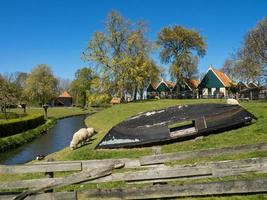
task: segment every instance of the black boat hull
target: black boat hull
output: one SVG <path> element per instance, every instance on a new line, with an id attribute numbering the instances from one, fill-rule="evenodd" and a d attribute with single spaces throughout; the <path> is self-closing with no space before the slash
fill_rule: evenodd
<path id="1" fill-rule="evenodd" d="M 162 144 L 185 140 L 212 133 L 216 133 L 246 125 L 256 118 L 253 114 L 250 113 L 240 106 L 236 105 L 218 104 L 195 104 L 191 105 L 185 105 L 175 106 L 159 110 L 142 113 L 132 117 L 112 127 L 97 146 L 98 149 L 105 148 L 126 148 L 148 146 L 156 144 Z M 183 125 L 179 125 L 180 122 L 189 122 L 189 124 Z M 178 126 L 174 125 L 178 122 Z"/>

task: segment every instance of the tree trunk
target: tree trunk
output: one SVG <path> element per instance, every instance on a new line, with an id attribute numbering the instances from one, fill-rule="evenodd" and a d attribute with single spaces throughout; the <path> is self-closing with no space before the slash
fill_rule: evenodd
<path id="1" fill-rule="evenodd" d="M 137 86 L 137 84 L 134 88 L 134 100 L 137 100 L 137 88 L 138 90 Z"/>
<path id="2" fill-rule="evenodd" d="M 6 103 L 4 103 L 4 110 L 5 118 L 7 121 L 7 116 L 6 107 Z"/>

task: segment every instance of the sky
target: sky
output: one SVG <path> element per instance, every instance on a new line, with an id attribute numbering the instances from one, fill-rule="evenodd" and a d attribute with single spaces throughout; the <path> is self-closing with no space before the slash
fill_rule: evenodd
<path id="1" fill-rule="evenodd" d="M 239 48 L 246 33 L 256 25 L 258 21 L 267 15 L 267 0 L 90 0 L 0 0 L 0 73 L 8 73 L 21 71 L 28 72 L 38 64 L 46 64 L 50 66 L 56 76 L 66 79 L 73 79 L 76 70 L 90 64 L 81 60 L 81 54 L 95 31 L 102 31 L 104 27 L 104 21 L 109 11 L 115 10 L 125 17 L 133 21 L 144 20 L 149 24 L 149 31 L 148 36 L 154 42 L 157 38 L 157 33 L 164 27 L 168 26 L 179 25 L 199 31 L 204 38 L 207 45 L 207 53 L 200 61 L 198 66 L 200 73 L 206 72 L 210 63 L 216 68 L 220 69 L 227 58 Z M 158 53 L 153 55 L 153 57 L 157 63 L 161 65 Z M 165 66 L 167 71 L 168 66 Z"/>

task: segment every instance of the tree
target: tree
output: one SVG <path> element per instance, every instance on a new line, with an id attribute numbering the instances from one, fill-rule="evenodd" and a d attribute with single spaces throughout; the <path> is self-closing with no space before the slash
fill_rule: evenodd
<path id="1" fill-rule="evenodd" d="M 86 67 L 83 68 L 79 69 L 78 69 L 75 74 L 75 78 L 72 82 L 71 85 L 71 89 L 72 93 L 75 97 L 76 101 L 76 105 L 79 105 L 83 107 L 86 105 L 87 94 L 90 90 L 92 81 L 94 79 L 94 75 L 91 69 Z"/>
<path id="2" fill-rule="evenodd" d="M 151 42 L 145 37 L 145 33 L 147 28 L 146 24 L 143 22 L 139 22 L 137 26 L 136 30 L 132 31 L 129 35 L 126 42 L 126 54 L 122 61 L 123 66 L 127 69 L 126 72 L 126 88 L 128 85 L 128 91 L 132 91 L 133 95 L 133 99 L 136 101 L 138 92 L 141 96 L 144 92 L 145 87 L 153 80 L 158 78 L 159 72 L 160 72 L 158 66 L 150 59 L 149 55 L 153 48 L 152 42 Z"/>
<path id="3" fill-rule="evenodd" d="M 58 80 L 58 88 L 59 92 L 69 91 L 71 86 L 71 80 L 69 79 L 64 79 L 59 77 L 57 78 Z"/>
<path id="4" fill-rule="evenodd" d="M 245 68 L 247 77 L 246 78 L 252 80 L 250 81 L 260 80 L 262 77 L 267 83 L 267 17 L 266 17 L 256 25 L 256 27 L 249 31 L 247 35 L 245 37 L 244 42 L 238 53 L 238 57 L 239 62 L 240 66 L 242 63 L 242 68 Z"/>
<path id="5" fill-rule="evenodd" d="M 90 61 L 95 64 L 96 71 L 102 79 L 109 82 L 111 95 L 120 96 L 124 100 L 125 94 L 128 93 L 140 91 L 144 86 L 146 80 L 150 78 L 150 70 L 152 70 L 151 74 L 153 74 L 155 65 L 149 57 L 149 53 L 152 51 L 151 43 L 146 39 L 145 34 L 147 27 L 143 22 L 133 23 L 123 17 L 118 13 L 114 11 L 109 13 L 105 23 L 105 30 L 102 32 L 98 32 L 94 33 L 93 37 L 89 42 L 88 46 L 83 53 L 83 60 Z"/>
<path id="6" fill-rule="evenodd" d="M 236 78 L 236 75 L 234 71 L 235 71 L 234 68 L 235 63 L 233 59 L 226 59 L 221 69 L 221 71 L 228 75 L 228 77 L 231 77 L 229 78 L 234 79 L 235 76 Z"/>
<path id="7" fill-rule="evenodd" d="M 37 102 L 41 105 L 45 104 L 55 96 L 57 87 L 58 81 L 54 76 L 52 71 L 51 68 L 44 64 L 39 64 L 41 65 L 38 65 L 31 71 L 26 80 L 25 93 L 29 100 L 33 102 Z"/>
<path id="8" fill-rule="evenodd" d="M 198 32 L 179 26 L 172 27 L 167 27 L 162 29 L 158 34 L 158 38 L 157 43 L 161 48 L 160 56 L 163 63 L 168 64 L 170 63 L 170 72 L 171 76 L 175 78 L 177 82 L 181 82 L 185 78 L 191 78 L 190 76 L 194 75 L 196 71 L 197 67 L 198 59 L 199 58 L 204 56 L 206 52 L 206 45 L 203 39 Z M 177 87 L 178 91 L 180 89 Z"/>
<path id="9" fill-rule="evenodd" d="M 100 73 L 104 74 L 109 76 L 111 82 L 113 82 L 117 90 L 122 98 L 124 94 L 125 67 L 120 64 L 125 54 L 125 43 L 129 30 L 129 22 L 116 12 L 113 11 L 109 13 L 105 23 L 105 32 L 95 32 L 93 37 L 90 41 L 87 48 L 83 54 L 83 59 L 94 62 L 99 69 L 100 67 Z"/>
<path id="10" fill-rule="evenodd" d="M 5 79 L 0 73 L 0 102 L 1 112 L 5 113 L 5 117 L 7 120 L 7 116 L 6 109 L 7 105 L 16 103 L 17 99 L 17 92 L 16 85 L 8 80 L 9 79 Z"/>

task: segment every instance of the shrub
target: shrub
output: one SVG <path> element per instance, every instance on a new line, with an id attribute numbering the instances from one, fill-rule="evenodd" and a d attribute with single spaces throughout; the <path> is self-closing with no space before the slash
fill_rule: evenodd
<path id="1" fill-rule="evenodd" d="M 110 99 L 111 99 L 109 95 L 104 93 L 93 93 L 95 94 L 90 94 L 88 98 L 89 104 L 91 106 L 102 106 L 109 103 Z"/>
<path id="2" fill-rule="evenodd" d="M 13 112 L 7 112 L 6 115 L 7 115 L 7 119 L 14 119 L 24 117 L 28 114 L 20 114 Z M 0 113 L 0 119 L 1 119 L 5 120 L 5 116 L 6 117 L 4 113 Z"/>
<path id="3" fill-rule="evenodd" d="M 41 135 L 55 124 L 56 120 L 52 119 L 50 119 L 46 121 L 46 123 L 38 127 L 21 133 L 7 137 L 3 138 L 0 138 L 0 152 L 4 152 L 4 151 L 12 149 L 28 142 Z"/>
<path id="4" fill-rule="evenodd" d="M 23 132 L 27 130 L 32 129 L 36 127 L 45 122 L 44 117 L 43 115 L 34 115 L 30 114 L 32 115 L 28 115 L 25 117 L 16 119 L 6 120 L 1 120 L 0 125 L 0 137 L 4 137 L 13 135 L 18 133 Z"/>

